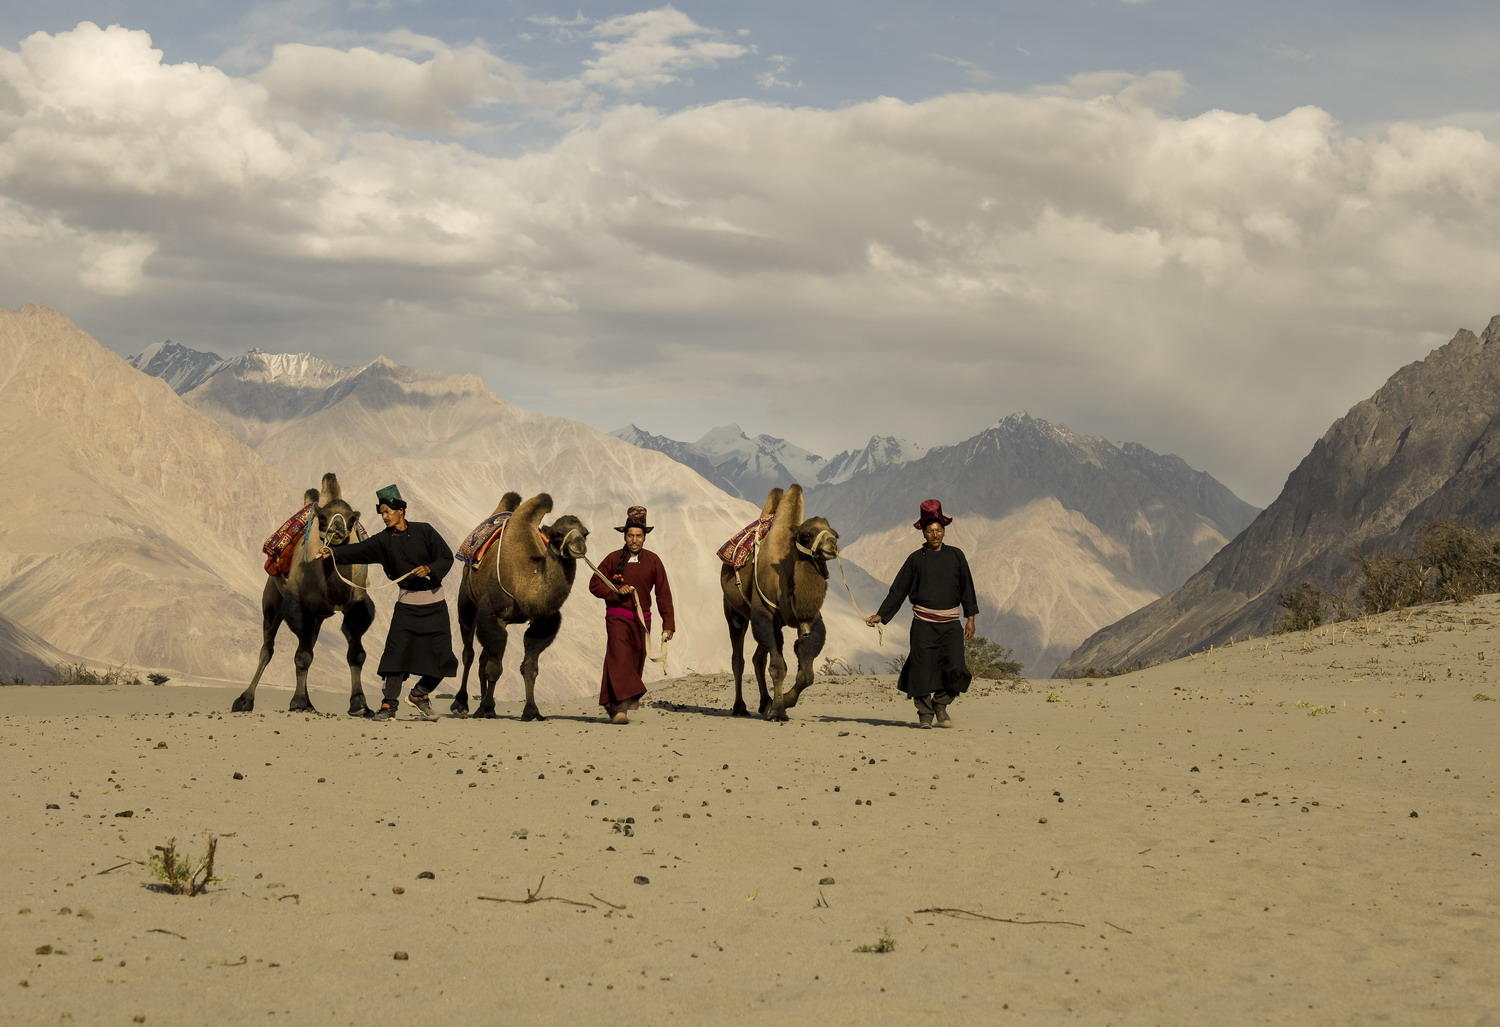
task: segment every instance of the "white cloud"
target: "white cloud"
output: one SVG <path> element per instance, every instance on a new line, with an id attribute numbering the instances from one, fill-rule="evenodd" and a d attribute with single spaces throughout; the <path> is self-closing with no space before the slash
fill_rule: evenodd
<path id="1" fill-rule="evenodd" d="M 684 13 L 669 6 L 611 18 L 593 26 L 595 57 L 588 61 L 582 77 L 585 82 L 627 93 L 640 92 L 670 83 L 687 71 L 742 57 L 750 51 L 746 46 L 720 41 L 718 31 L 700 26 Z"/>
<path id="2" fill-rule="evenodd" d="M 556 109 L 578 98 L 576 85 L 538 83 L 522 67 L 497 56 L 477 44 L 452 48 L 438 40 L 401 31 L 384 37 L 385 51 L 363 46 L 348 49 L 287 43 L 276 47 L 270 63 L 254 77 L 275 99 L 309 112 L 423 130 L 463 134 L 479 127 L 463 117 L 464 111 L 504 104 L 520 108 Z M 402 52 L 428 59 L 413 59 Z"/>
<path id="3" fill-rule="evenodd" d="M 793 81 L 788 76 L 792 59 L 784 56 L 771 56 L 766 58 L 771 67 L 755 76 L 755 81 L 760 88 L 767 91 L 778 88 L 799 88 L 802 84 L 801 80 Z"/>
<path id="4" fill-rule="evenodd" d="M 267 341 L 353 360 L 439 337 L 452 368 L 484 371 L 508 397 L 609 426 L 645 417 L 637 405 L 673 382 L 678 422 L 742 418 L 813 448 L 837 449 L 877 430 L 943 443 L 1021 407 L 1082 429 L 1176 451 L 1264 499 L 1329 422 L 1429 343 L 1493 314 L 1500 269 L 1500 144 L 1473 128 L 1400 124 L 1352 138 L 1316 107 L 1270 119 L 1216 110 L 1184 119 L 1162 109 L 1184 87 L 1179 75 L 1079 77 L 1056 89 L 1023 94 L 971 92 L 912 103 L 886 98 L 832 110 L 735 101 L 668 114 L 631 104 L 598 111 L 548 148 L 503 160 L 459 144 L 408 139 L 284 102 L 283 86 L 162 60 L 144 33 L 84 25 L 68 33 L 32 35 L 0 62 L 0 228 L 0 277 L 17 299 L 84 296 L 126 346 L 202 327 L 204 345 L 224 351 Z M 428 99 L 407 120 L 434 119 L 479 95 L 469 77 L 443 92 L 434 41 L 391 40 L 372 68 L 400 69 Z"/>
<path id="5" fill-rule="evenodd" d="M 969 80 L 976 85 L 985 85 L 993 82 L 996 77 L 994 73 L 973 61 L 964 58 L 932 52 L 931 57 L 936 60 L 953 65 L 961 69 Z"/>

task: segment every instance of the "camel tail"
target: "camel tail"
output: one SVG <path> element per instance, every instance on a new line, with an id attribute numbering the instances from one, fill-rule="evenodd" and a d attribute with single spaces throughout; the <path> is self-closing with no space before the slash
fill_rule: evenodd
<path id="1" fill-rule="evenodd" d="M 330 502 L 342 499 L 341 487 L 336 475 L 332 472 L 328 472 L 323 475 L 321 483 L 322 505 L 326 505 Z"/>

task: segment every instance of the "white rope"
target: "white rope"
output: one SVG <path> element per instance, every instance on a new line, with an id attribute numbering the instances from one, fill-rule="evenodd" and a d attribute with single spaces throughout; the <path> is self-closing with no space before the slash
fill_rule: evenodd
<path id="1" fill-rule="evenodd" d="M 355 589 L 362 589 L 368 592 L 395 586 L 415 572 L 415 568 L 383 585 L 375 586 L 361 585 L 347 578 L 339 571 L 336 559 L 333 557 L 331 547 L 327 547 L 330 551 L 329 560 L 336 576 L 346 584 Z M 309 549 L 314 553 L 325 547 L 319 525 L 316 510 L 310 518 L 307 536 L 317 541 L 317 549 Z M 349 533 L 347 522 L 342 513 L 334 513 L 329 520 L 330 529 L 335 519 L 343 523 L 346 539 Z M 308 556 L 309 560 L 316 558 Z"/>
<path id="2" fill-rule="evenodd" d="M 822 529 L 809 546 L 804 546 L 799 542 L 795 543 L 796 549 L 813 559 L 823 558 L 817 552 L 817 547 L 825 536 L 833 533 L 828 529 Z M 851 601 L 851 605 L 859 619 L 863 621 L 865 617 L 848 583 L 841 558 L 835 556 L 843 585 Z M 883 647 L 883 624 L 877 622 L 876 626 L 879 639 L 879 644 Z"/>

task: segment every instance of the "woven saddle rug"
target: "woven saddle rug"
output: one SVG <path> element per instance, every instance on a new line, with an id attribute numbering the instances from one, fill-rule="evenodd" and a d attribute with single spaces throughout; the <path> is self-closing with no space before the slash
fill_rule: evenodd
<path id="1" fill-rule="evenodd" d="M 718 549 L 717 556 L 724 563 L 734 569 L 742 568 L 748 563 L 755 546 L 763 539 L 771 522 L 770 516 L 753 521 L 738 532 Z"/>
<path id="2" fill-rule="evenodd" d="M 263 567 L 269 576 L 285 576 L 289 573 L 299 543 L 304 535 L 316 509 L 316 504 L 309 503 L 294 514 L 263 543 L 262 552 L 267 556 Z M 360 541 L 366 540 L 368 535 L 362 524 L 355 523 L 355 538 Z"/>
<path id="3" fill-rule="evenodd" d="M 467 564 L 478 564 L 492 545 L 500 539 L 511 516 L 511 512 L 502 512 L 488 517 L 472 530 L 460 546 L 455 555 L 456 559 Z"/>

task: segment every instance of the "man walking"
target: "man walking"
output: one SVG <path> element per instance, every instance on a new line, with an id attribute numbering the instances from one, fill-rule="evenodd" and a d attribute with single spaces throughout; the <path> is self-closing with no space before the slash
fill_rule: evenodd
<path id="1" fill-rule="evenodd" d="M 673 599 L 664 566 L 658 556 L 644 548 L 645 536 L 655 528 L 647 524 L 647 508 L 634 505 L 627 510 L 626 524 L 615 528 L 624 534 L 624 547 L 607 555 L 598 567 L 607 582 L 594 575 L 590 580 L 590 592 L 605 602 L 606 647 L 599 702 L 614 724 L 628 724 L 627 711 L 637 708 L 646 690 L 641 676 L 646 658 L 653 592 L 662 617 L 662 644 L 671 640 L 675 630 Z"/>
<path id="2" fill-rule="evenodd" d="M 915 527 L 923 533 L 924 545 L 907 557 L 878 612 L 865 619 L 870 626 L 889 622 L 906 599 L 911 601 L 914 616 L 910 633 L 910 651 L 900 675 L 899 689 L 914 700 L 921 728 L 953 726 L 947 706 L 970 686 L 971 676 L 966 667 L 963 640 L 974 637 L 977 600 L 971 572 L 962 550 L 944 544 L 945 528 L 953 519 L 943 514 L 940 500 L 923 500 Z"/>
<path id="3" fill-rule="evenodd" d="M 449 613 L 441 582 L 453 564 L 452 550 L 429 523 L 407 521 L 407 505 L 394 484 L 377 491 L 377 507 L 386 528 L 364 541 L 323 548 L 318 555 L 346 565 L 379 563 L 390 580 L 402 580 L 378 673 L 384 681 L 383 700 L 374 720 L 391 720 L 396 714 L 403 684 L 410 673 L 420 676 L 407 699 L 425 720 L 435 720 L 429 697 L 442 678 L 455 676 L 459 667 L 453 649 Z"/>

